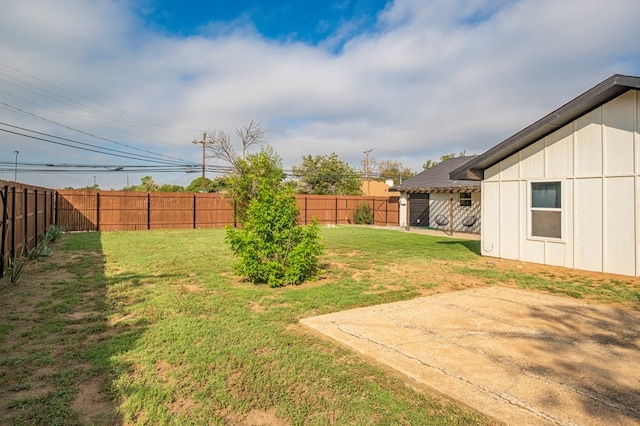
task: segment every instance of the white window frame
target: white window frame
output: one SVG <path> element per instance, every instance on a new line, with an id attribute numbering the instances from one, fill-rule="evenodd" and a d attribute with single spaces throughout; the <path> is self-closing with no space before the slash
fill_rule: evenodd
<path id="1" fill-rule="evenodd" d="M 566 233 L 565 212 L 566 201 L 565 200 L 565 189 L 564 180 L 560 179 L 549 179 L 545 180 L 535 180 L 527 181 L 527 233 L 528 239 L 541 241 L 564 242 Z M 556 211 L 560 213 L 560 237 L 537 236 L 532 234 L 533 230 L 533 211 Z M 533 207 L 533 183 L 560 183 L 560 208 L 553 208 Z"/>

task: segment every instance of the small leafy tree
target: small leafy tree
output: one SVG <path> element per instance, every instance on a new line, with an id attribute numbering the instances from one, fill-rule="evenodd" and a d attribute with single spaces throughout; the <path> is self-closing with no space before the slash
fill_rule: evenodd
<path id="1" fill-rule="evenodd" d="M 316 222 L 309 226 L 298 226 L 297 219 L 299 212 L 294 195 L 291 190 L 281 185 L 275 185 L 267 178 L 261 178 L 255 196 L 249 201 L 242 229 L 227 228 L 227 240 L 233 252 L 239 257 L 239 261 L 234 267 L 236 272 L 246 277 L 254 283 L 265 283 L 272 287 L 278 287 L 289 284 L 298 284 L 314 276 L 317 270 L 318 258 L 322 251 L 323 247 L 319 240 L 319 228 Z"/>
<path id="2" fill-rule="evenodd" d="M 354 220 L 355 224 L 374 224 L 374 216 L 369 205 L 366 201 L 362 201 L 356 208 L 354 212 Z"/>

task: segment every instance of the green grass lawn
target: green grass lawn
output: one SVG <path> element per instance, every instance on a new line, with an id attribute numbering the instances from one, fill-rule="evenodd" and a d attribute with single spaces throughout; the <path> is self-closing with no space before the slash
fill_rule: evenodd
<path id="1" fill-rule="evenodd" d="M 548 273 L 540 277 L 520 271 L 493 268 L 479 257 L 479 242 L 455 240 L 362 227 L 340 227 L 321 230 L 326 252 L 321 258 L 322 272 L 315 282 L 275 289 L 242 281 L 232 273 L 233 256 L 224 241 L 224 230 L 185 230 L 66 234 L 53 247 L 55 255 L 28 265 L 18 284 L 9 284 L 6 277 L 0 287 L 0 424 L 271 424 L 275 425 L 378 424 L 493 424 L 490 420 L 427 389 L 414 390 L 401 377 L 312 334 L 297 324 L 300 318 L 357 307 L 408 299 L 422 295 L 484 285 L 509 285 L 579 297 L 593 297 L 600 301 L 637 305 L 640 289 L 636 280 L 571 280 Z"/>

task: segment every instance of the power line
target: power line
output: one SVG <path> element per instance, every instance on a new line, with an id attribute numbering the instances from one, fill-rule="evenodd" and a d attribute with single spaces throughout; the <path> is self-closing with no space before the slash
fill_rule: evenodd
<path id="1" fill-rule="evenodd" d="M 152 161 L 159 163 L 173 164 L 165 160 L 156 159 L 146 156 L 137 155 L 117 150 L 97 147 L 94 145 L 65 138 L 60 137 L 15 126 L 0 122 L 0 125 L 3 125 L 21 130 L 53 138 L 70 142 L 81 145 L 89 146 L 98 149 L 87 148 L 80 146 L 70 145 L 72 144 L 52 140 L 41 137 L 26 134 L 6 129 L 0 129 L 3 132 L 54 144 L 97 153 L 118 157 L 151 162 Z"/>
<path id="2" fill-rule="evenodd" d="M 25 114 L 68 129 L 94 138 L 109 142 L 132 149 L 152 154 L 156 156 L 164 157 L 181 162 L 185 162 L 185 160 L 160 154 L 155 153 L 144 149 L 132 146 L 126 144 L 102 137 L 94 135 L 94 134 L 77 129 L 48 119 L 29 112 L 1 101 L 0 100 L 0 104 L 1 104 Z"/>

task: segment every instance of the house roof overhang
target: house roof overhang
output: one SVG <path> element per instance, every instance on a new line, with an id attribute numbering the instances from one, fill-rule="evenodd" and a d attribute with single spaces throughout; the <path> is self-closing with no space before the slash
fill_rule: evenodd
<path id="1" fill-rule="evenodd" d="M 583 115 L 628 91 L 640 89 L 640 77 L 629 76 L 616 74 L 554 111 L 460 167 L 454 170 L 450 174 L 451 179 L 482 180 L 486 169 L 539 140 Z"/>
<path id="2" fill-rule="evenodd" d="M 447 187 L 433 187 L 413 188 L 402 190 L 400 191 L 410 194 L 437 193 L 457 193 L 480 192 L 481 189 L 480 186 L 474 185 L 476 186 L 469 186 Z"/>

